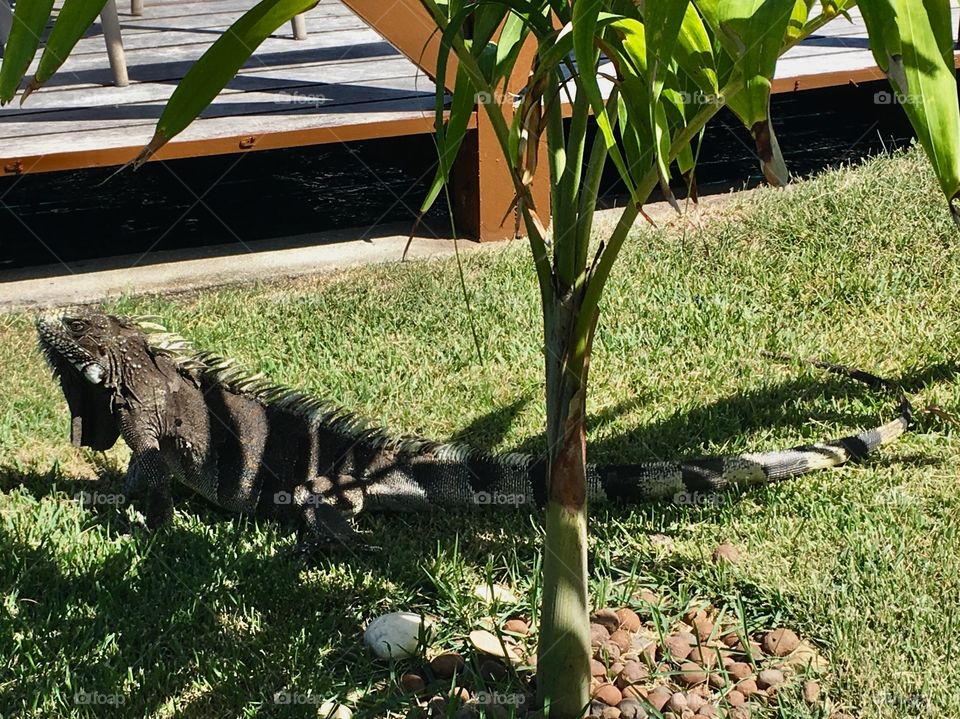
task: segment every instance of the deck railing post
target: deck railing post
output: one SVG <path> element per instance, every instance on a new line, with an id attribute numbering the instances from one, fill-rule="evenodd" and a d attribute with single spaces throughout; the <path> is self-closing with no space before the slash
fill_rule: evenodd
<path id="1" fill-rule="evenodd" d="M 102 9 L 100 15 L 102 31 L 104 36 L 109 62 L 113 75 L 115 85 L 122 88 L 129 84 L 128 74 L 123 47 L 116 0 L 107 0 Z"/>
<path id="2" fill-rule="evenodd" d="M 473 143 L 464 145 L 454 167 L 453 180 L 453 195 L 458 199 L 454 204 L 458 230 L 480 241 L 495 241 L 523 236 L 524 229 L 518 218 L 513 180 L 485 109 L 478 105 L 476 112 L 476 129 Z M 505 97 L 497 98 L 509 124 L 514 108 L 514 95 L 524 87 L 536 53 L 536 45 L 532 37 L 518 54 L 513 75 L 507 80 Z M 545 135 L 540 137 L 539 156 L 544 159 L 533 179 L 532 193 L 538 215 L 546 226 L 550 218 L 550 188 Z"/>
<path id="3" fill-rule="evenodd" d="M 495 136 L 484 111 L 479 107 L 476 116 L 476 130 L 468 133 L 454 167 L 453 180 L 454 207 L 458 233 L 483 241 L 512 238 L 515 234 L 516 218 L 511 208 L 514 196 L 513 184 Z M 439 35 L 431 18 L 418 0 L 394 0 L 386 5 L 380 0 L 342 0 L 345 4 L 436 82 L 436 63 L 439 46 Z M 549 216 L 549 182 L 544 162 L 534 181 L 534 194 L 539 216 L 547 223 Z M 524 86 L 536 47 L 531 43 L 524 50 L 516 65 L 518 75 L 507 83 L 508 91 L 515 91 Z M 451 57 L 445 77 L 437 80 L 452 90 L 456 75 L 456 64 Z M 512 97 L 501 98 L 505 108 L 512 110 Z"/>
<path id="4" fill-rule="evenodd" d="M 291 21 L 291 25 L 293 37 L 296 40 L 303 40 L 307 39 L 307 32 L 304 14 L 294 16 Z"/>

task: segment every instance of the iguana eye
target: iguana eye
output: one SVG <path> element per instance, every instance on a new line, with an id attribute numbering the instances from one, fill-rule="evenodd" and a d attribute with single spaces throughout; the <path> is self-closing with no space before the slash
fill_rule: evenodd
<path id="1" fill-rule="evenodd" d="M 72 332 L 79 334 L 84 332 L 87 327 L 87 323 L 82 320 L 71 320 L 67 322 L 68 329 Z"/>

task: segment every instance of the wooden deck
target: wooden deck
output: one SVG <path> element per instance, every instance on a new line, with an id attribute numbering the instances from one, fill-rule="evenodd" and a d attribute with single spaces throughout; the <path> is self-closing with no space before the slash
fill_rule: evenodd
<path id="1" fill-rule="evenodd" d="M 338 0 L 324 0 L 306 16 L 308 39 L 296 42 L 286 25 L 262 45 L 239 74 L 196 123 L 158 154 L 162 158 L 204 155 L 429 132 L 433 122 L 434 85 L 423 72 Z M 178 80 L 224 28 L 253 4 L 253 0 L 206 0 L 185 3 L 177 0 L 148 0 L 143 16 L 131 16 L 125 0 L 121 0 L 121 25 L 131 84 L 122 88 L 113 87 L 99 27 L 86 36 L 48 86 L 31 96 L 22 108 L 13 103 L 0 111 L 0 172 L 8 174 L 119 164 L 129 159 L 150 138 L 155 123 Z M 854 24 L 839 18 L 781 59 L 774 91 L 785 92 L 882 79 L 869 51 L 863 22 L 856 14 Z"/>
<path id="2" fill-rule="evenodd" d="M 294 41 L 287 24 L 268 39 L 200 119 L 158 155 L 166 158 L 225 153 L 424 132 L 431 130 L 435 86 L 426 76 L 337 0 L 324 0 L 306 16 L 308 39 Z M 174 0 L 148 0 L 143 16 L 129 16 L 129 5 L 121 6 L 122 33 L 131 85 L 113 88 L 102 37 L 95 31 L 83 39 L 48 86 L 33 94 L 21 108 L 15 102 L 0 111 L 0 168 L 7 174 L 118 164 L 127 161 L 150 137 L 166 101 L 189 67 L 229 24 L 253 4 L 252 0 L 208 0 L 184 3 Z"/>
<path id="3" fill-rule="evenodd" d="M 156 159 L 211 155 L 426 133 L 433 129 L 434 83 L 414 61 L 429 69 L 436 50 L 422 50 L 425 42 L 437 43 L 418 0 L 324 0 L 306 15 L 307 39 L 293 40 L 289 24 L 282 27 L 256 51 L 248 63 L 198 120 L 156 155 Z M 17 101 L 0 110 L 0 176 L 123 164 L 134 156 L 150 138 L 167 99 L 191 65 L 219 35 L 257 0 L 147 0 L 142 16 L 130 15 L 129 0 L 119 0 L 122 35 L 130 81 L 128 87 L 114 87 L 99 26 L 93 27 L 51 82 L 19 107 Z M 883 79 L 870 53 L 863 21 L 855 11 L 852 24 L 840 17 L 783 57 L 779 65 L 773 91 L 782 93 Z M 471 236 L 493 239 L 512 234 L 513 222 L 506 218 L 513 197 L 494 157 L 494 144 L 485 116 L 473 117 L 474 134 L 466 141 L 458 171 L 459 224 Z M 954 0 L 954 27 L 959 14 L 960 0 Z"/>

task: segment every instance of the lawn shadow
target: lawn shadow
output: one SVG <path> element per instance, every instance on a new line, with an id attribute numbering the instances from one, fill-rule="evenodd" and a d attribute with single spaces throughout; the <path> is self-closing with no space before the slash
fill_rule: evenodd
<path id="1" fill-rule="evenodd" d="M 25 531 L 14 523 L 0 525 L 0 585 L 16 592 L 18 612 L 0 617 L 0 631 L 10 638 L 19 632 L 29 639 L 20 652 L 44 661 L 0 690 L 0 713 L 15 715 L 41 697 L 59 697 L 64 712 L 120 708 L 128 716 L 157 715 L 175 701 L 178 717 L 234 716 L 240 708 L 258 706 L 270 716 L 315 716 L 318 703 L 353 680 L 358 686 L 369 680 L 369 655 L 360 638 L 371 607 L 383 606 L 385 596 L 437 599 L 420 563 L 457 532 L 449 521 L 420 523 L 411 531 L 403 532 L 402 520 L 387 519 L 385 531 L 403 533 L 386 552 L 366 554 L 340 549 L 302 561 L 291 551 L 295 539 L 276 523 L 235 516 L 228 522 L 202 508 L 180 508 L 174 524 L 152 533 L 130 526 L 123 513 L 93 506 L 89 522 L 82 522 L 75 544 L 60 531 Z M 36 488 L 56 473 L 25 477 L 21 486 Z M 56 488 L 90 485 L 89 481 L 55 477 Z M 310 664 L 307 671 L 290 661 L 293 653 Z M 64 667 L 69 667 L 71 686 L 69 694 L 63 685 Z M 217 680 L 198 691 L 197 676 Z M 128 675 L 135 675 L 137 691 L 131 691 Z M 470 560 L 482 564 L 482 558 L 471 550 Z M 395 700 L 384 695 L 377 705 Z M 89 541 L 100 532 L 104 541 Z M 322 683 L 317 677 L 336 677 Z"/>
<path id="2" fill-rule="evenodd" d="M 789 444 L 801 444 L 801 431 L 812 423 L 839 424 L 850 429 L 842 434 L 856 433 L 891 420 L 898 406 L 894 397 L 880 394 L 857 382 L 829 375 L 820 378 L 804 376 L 759 389 L 736 393 L 673 415 L 652 423 L 638 426 L 620 434 L 588 440 L 588 462 L 602 464 L 674 460 L 704 456 L 707 446 L 725 444 L 738 437 L 761 430 L 774 430 L 781 434 L 796 429 L 797 440 Z M 934 382 L 944 381 L 960 374 L 960 364 L 943 363 L 914 370 L 896 380 L 907 391 L 916 391 Z M 634 405 L 636 401 L 624 401 L 588 416 L 588 431 L 610 422 Z M 872 405 L 887 405 L 875 414 L 855 410 L 845 411 L 816 400 L 836 398 L 849 402 L 865 399 Z M 542 434 L 524 441 L 515 451 L 538 455 L 542 454 L 545 440 Z M 838 437 L 821 437 L 826 440 Z"/>
<path id="3" fill-rule="evenodd" d="M 363 683 L 367 655 L 360 639 L 367 607 L 384 607 L 385 586 L 392 602 L 409 605 L 435 602 L 439 591 L 423 568 L 434 557 L 443 556 L 456 537 L 464 563 L 482 568 L 492 556 L 514 556 L 519 566 L 535 566 L 539 543 L 528 512 L 509 508 L 360 516 L 359 523 L 373 544 L 389 546 L 389 551 L 313 557 L 307 568 L 277 551 L 293 544 L 293 537 L 269 521 L 258 522 L 219 511 L 197 499 L 177 500 L 178 518 L 172 526 L 152 534 L 131 530 L 126 516 L 115 507 L 94 505 L 81 533 L 102 531 L 108 541 L 63 549 L 64 538 L 56 531 L 38 541 L 25 539 L 12 523 L 0 526 L 0 581 L 20 598 L 18 617 L 0 619 L 0 626 L 31 627 L 35 654 L 52 659 L 0 695 L 0 706 L 28 707 L 36 697 L 63 694 L 63 666 L 70 666 L 73 690 L 125 697 L 124 709 L 138 715 L 158 713 L 174 699 L 181 717 L 223 715 L 260 705 L 269 715 L 295 715 L 309 706 L 282 707 L 274 702 L 276 692 L 309 692 L 313 688 L 286 679 L 285 648 L 295 647 L 327 675 Z M 879 423 L 877 416 L 849 416 L 834 408 L 807 412 L 797 398 L 856 397 L 870 392 L 840 379 L 806 377 L 731 396 L 591 444 L 591 457 L 648 460 L 673 448 L 685 453 L 754 429 L 801 430 L 814 416 L 819 420 L 866 427 Z M 693 521 L 722 522 L 722 512 L 708 506 L 692 509 L 666 503 L 597 510 L 603 524 L 629 512 L 640 513 L 642 526 L 661 527 Z M 72 495 L 91 489 L 91 481 L 68 477 L 56 466 L 45 472 L 27 472 L 9 466 L 0 468 L 5 487 L 21 487 L 38 500 L 56 490 Z M 495 441 L 502 438 L 530 398 L 520 398 L 473 421 L 454 436 Z M 900 379 L 906 387 L 919 387 L 956 376 L 958 366 L 948 363 L 919 369 Z M 688 561 L 667 553 L 643 552 L 653 576 L 672 576 L 688 567 Z M 119 490 L 124 479 L 114 462 L 103 461 L 103 490 Z M 193 684 L 201 666 L 222 666 L 215 683 L 200 693 Z M 919 455 L 895 455 L 895 449 L 874 462 L 897 464 L 936 461 Z M 636 401 L 627 400 L 590 418 L 593 425 L 612 420 Z M 129 695 L 128 670 L 135 673 L 141 693 Z M 532 438 L 521 449 L 534 452 L 543 438 Z M 83 556 L 86 551 L 106 552 L 100 559 Z M 740 502 L 740 494 L 723 495 L 725 501 Z"/>

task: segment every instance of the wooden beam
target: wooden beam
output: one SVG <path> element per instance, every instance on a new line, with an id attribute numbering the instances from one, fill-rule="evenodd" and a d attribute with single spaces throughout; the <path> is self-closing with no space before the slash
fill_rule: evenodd
<path id="1" fill-rule="evenodd" d="M 150 160 L 153 161 L 296 147 L 338 142 L 345 142 L 433 133 L 434 122 L 431 116 L 399 120 L 261 133 L 182 141 L 172 141 L 159 150 Z M 0 162 L 0 176 L 19 175 L 29 173 L 122 165 L 137 156 L 143 145 L 138 144 L 133 146 L 2 158 Z"/>
<path id="2" fill-rule="evenodd" d="M 440 34 L 432 18 L 419 0 L 391 0 L 387 2 L 380 0 L 341 0 L 347 6 L 374 30 L 392 44 L 436 83 L 437 77 L 437 59 L 440 46 Z M 452 90 L 455 84 L 457 65 L 455 56 L 451 53 L 443 81 L 445 89 Z"/>

